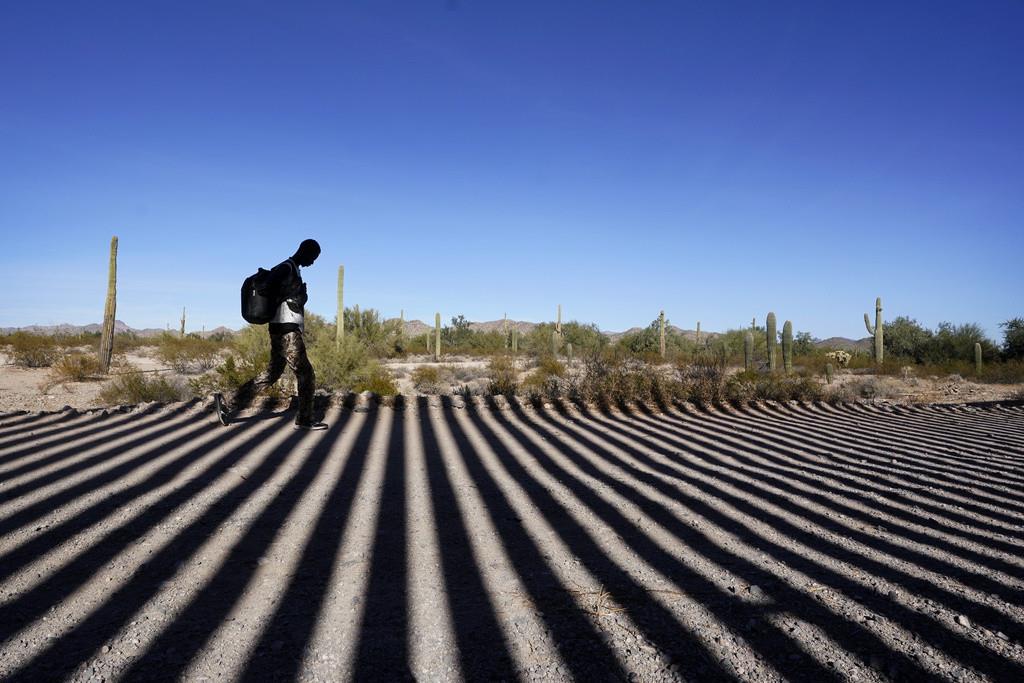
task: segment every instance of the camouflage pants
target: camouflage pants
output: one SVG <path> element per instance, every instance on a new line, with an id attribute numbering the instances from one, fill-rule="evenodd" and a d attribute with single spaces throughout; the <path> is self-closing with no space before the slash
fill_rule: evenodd
<path id="1" fill-rule="evenodd" d="M 280 377 L 286 366 L 290 367 L 296 376 L 298 384 L 298 413 L 296 417 L 296 423 L 311 423 L 312 419 L 315 382 L 313 369 L 307 357 L 302 333 L 297 330 L 283 333 L 270 333 L 271 349 L 271 357 L 269 367 L 258 376 L 242 385 L 235 394 L 231 404 L 232 408 L 237 411 L 249 406 L 258 392 L 273 385 Z"/>

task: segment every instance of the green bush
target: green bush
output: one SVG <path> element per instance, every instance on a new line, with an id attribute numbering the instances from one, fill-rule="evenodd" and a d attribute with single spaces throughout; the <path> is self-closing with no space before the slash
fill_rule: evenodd
<path id="1" fill-rule="evenodd" d="M 156 375 L 149 377 L 140 372 L 129 372 L 116 376 L 100 393 L 99 398 L 105 404 L 109 405 L 132 404 L 154 401 L 165 403 L 184 400 L 188 393 L 181 384 Z"/>
<path id="2" fill-rule="evenodd" d="M 658 362 L 660 358 L 660 319 L 655 319 L 644 329 L 624 334 L 618 341 L 617 346 L 625 350 L 634 356 L 646 359 L 650 362 Z M 674 359 L 688 355 L 692 355 L 697 349 L 696 343 L 688 339 L 671 327 L 669 322 L 666 318 L 665 323 L 666 330 L 665 335 L 666 355 L 667 359 Z"/>
<path id="3" fill-rule="evenodd" d="M 14 364 L 21 367 L 31 368 L 50 367 L 60 356 L 61 351 L 54 338 L 49 336 L 31 334 L 19 331 L 7 337 L 7 342 L 9 349 L 9 354 Z"/>
<path id="4" fill-rule="evenodd" d="M 371 359 L 369 351 L 357 338 L 348 334 L 339 346 L 335 340 L 323 334 L 307 348 L 308 357 L 314 369 L 317 387 L 332 391 L 341 392 L 352 390 L 360 380 L 367 376 Z"/>
<path id="5" fill-rule="evenodd" d="M 488 390 L 489 395 L 503 395 L 509 397 L 515 396 L 518 392 L 518 379 L 514 361 L 509 355 L 498 355 L 491 358 L 488 368 L 489 381 Z"/>
<path id="6" fill-rule="evenodd" d="M 420 393 L 424 394 L 433 395 L 439 394 L 443 392 L 443 380 L 441 368 L 435 365 L 422 365 L 412 370 L 412 380 L 414 388 Z"/>
<path id="7" fill-rule="evenodd" d="M 999 324 L 1004 330 L 1003 353 L 1005 358 L 1013 360 L 1024 360 L 1024 318 L 1017 317 Z"/>
<path id="8" fill-rule="evenodd" d="M 399 391 L 397 383 L 387 369 L 376 361 L 370 361 L 359 374 L 353 387 L 353 391 L 358 392 L 369 391 L 380 397 L 389 397 L 397 395 Z"/>
<path id="9" fill-rule="evenodd" d="M 161 361 L 182 375 L 197 372 L 203 372 L 216 366 L 219 358 L 220 345 L 216 342 L 194 336 L 180 336 L 166 333 L 160 337 L 160 341 L 156 354 Z"/>

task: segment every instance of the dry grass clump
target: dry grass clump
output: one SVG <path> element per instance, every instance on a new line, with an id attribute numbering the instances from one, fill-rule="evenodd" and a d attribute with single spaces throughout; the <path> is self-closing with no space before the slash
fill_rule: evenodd
<path id="1" fill-rule="evenodd" d="M 109 405 L 132 404 L 155 401 L 164 403 L 185 400 L 188 395 L 188 391 L 181 383 L 158 376 L 147 377 L 144 373 L 135 371 L 118 375 L 100 392 L 99 399 L 105 404 Z"/>
<path id="2" fill-rule="evenodd" d="M 100 378 L 101 368 L 98 358 L 93 354 L 71 353 L 63 356 L 52 364 L 47 384 L 49 386 L 74 382 L 81 382 Z"/>

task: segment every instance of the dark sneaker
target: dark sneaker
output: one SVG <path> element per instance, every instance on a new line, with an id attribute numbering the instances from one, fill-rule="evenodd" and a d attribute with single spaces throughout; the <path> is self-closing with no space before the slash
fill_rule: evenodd
<path id="1" fill-rule="evenodd" d="M 308 423 L 304 422 L 295 422 L 295 429 L 309 431 L 319 431 L 326 430 L 329 426 L 323 422 Z"/>
<path id="2" fill-rule="evenodd" d="M 219 420 L 222 425 L 227 426 L 230 424 L 230 413 L 223 398 L 222 394 L 216 393 L 214 396 L 214 403 L 216 412 Z"/>

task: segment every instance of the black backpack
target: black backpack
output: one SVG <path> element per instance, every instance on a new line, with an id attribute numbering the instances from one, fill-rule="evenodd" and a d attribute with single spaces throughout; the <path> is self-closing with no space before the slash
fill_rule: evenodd
<path id="1" fill-rule="evenodd" d="M 246 321 L 253 324 L 267 324 L 273 319 L 280 304 L 278 294 L 270 285 L 270 271 L 259 267 L 257 272 L 244 280 L 241 289 L 241 314 Z"/>

